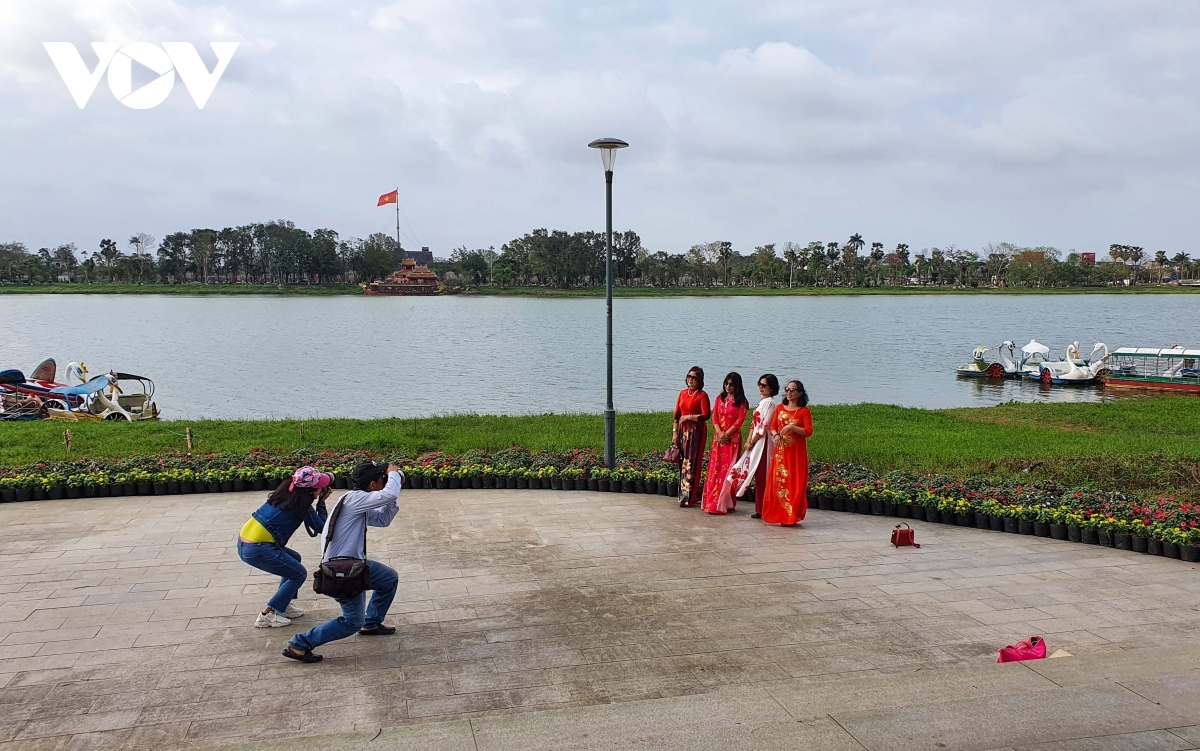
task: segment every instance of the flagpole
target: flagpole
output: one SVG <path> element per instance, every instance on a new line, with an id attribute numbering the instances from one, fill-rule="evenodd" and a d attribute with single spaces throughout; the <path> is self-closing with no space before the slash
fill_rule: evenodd
<path id="1" fill-rule="evenodd" d="M 400 240 L 400 208 L 398 202 L 398 186 L 396 192 L 396 236 L 398 248 L 402 247 Z"/>

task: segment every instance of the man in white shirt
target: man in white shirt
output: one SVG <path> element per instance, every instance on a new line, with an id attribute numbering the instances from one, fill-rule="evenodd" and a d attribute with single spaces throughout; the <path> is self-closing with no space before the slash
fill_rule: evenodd
<path id="1" fill-rule="evenodd" d="M 368 606 L 365 591 L 353 597 L 338 600 L 343 615 L 292 637 L 282 656 L 307 663 L 320 662 L 323 657 L 311 651 L 322 644 L 346 638 L 356 633 L 366 636 L 384 636 L 394 634 L 396 629 L 383 623 L 396 592 L 399 577 L 395 570 L 377 561 L 366 559 L 366 530 L 367 526 L 388 527 L 399 510 L 398 499 L 404 477 L 397 467 L 366 460 L 355 467 L 352 478 L 358 490 L 347 492 L 330 510 L 329 519 L 320 538 L 323 546 L 322 562 L 341 557 L 367 560 L 373 593 Z M 331 535 L 329 525 L 340 505 L 340 509 Z"/>

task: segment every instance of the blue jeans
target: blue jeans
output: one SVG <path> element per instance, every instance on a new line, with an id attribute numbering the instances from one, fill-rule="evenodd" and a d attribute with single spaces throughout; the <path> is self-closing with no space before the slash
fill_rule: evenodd
<path id="1" fill-rule="evenodd" d="M 298 650 L 311 650 L 323 644 L 349 637 L 364 627 L 372 627 L 383 623 L 397 590 L 398 575 L 395 570 L 379 562 L 368 559 L 373 587 L 373 592 L 369 605 L 366 605 L 366 592 L 361 593 L 354 597 L 338 601 L 342 609 L 342 615 L 338 618 L 323 623 L 306 632 L 296 634 L 288 645 Z"/>
<path id="2" fill-rule="evenodd" d="M 296 597 L 298 590 L 308 578 L 307 569 L 302 565 L 300 554 L 294 550 L 271 543 L 246 543 L 239 538 L 238 545 L 239 557 L 248 564 L 256 568 L 281 577 L 281 581 L 276 593 L 266 604 L 273 610 L 282 614 Z"/>

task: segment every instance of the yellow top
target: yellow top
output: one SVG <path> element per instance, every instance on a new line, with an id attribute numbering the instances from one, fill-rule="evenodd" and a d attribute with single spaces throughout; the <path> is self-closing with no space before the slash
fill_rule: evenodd
<path id="1" fill-rule="evenodd" d="M 273 535 L 259 522 L 255 518 L 251 517 L 243 526 L 240 531 L 240 535 L 241 539 L 249 543 L 270 543 L 275 542 Z"/>

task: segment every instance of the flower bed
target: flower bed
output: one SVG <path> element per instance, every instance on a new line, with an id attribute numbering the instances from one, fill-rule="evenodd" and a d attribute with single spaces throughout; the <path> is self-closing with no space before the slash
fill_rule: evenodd
<path id="1" fill-rule="evenodd" d="M 471 451 L 457 456 L 434 452 L 417 457 L 376 457 L 365 452 L 299 451 L 283 455 L 260 450 L 245 454 L 192 455 L 178 453 L 107 460 L 76 460 L 0 470 L 0 502 L 83 497 L 241 491 L 272 489 L 297 467 L 307 464 L 336 476 L 335 487 L 345 488 L 354 464 L 368 458 L 382 459 L 402 467 L 409 488 L 534 488 L 648 493 L 677 496 L 678 471 L 655 456 L 618 455 L 617 468 L 606 470 L 600 455 L 590 450 L 533 453 L 517 447 L 494 452 Z"/>
<path id="2" fill-rule="evenodd" d="M 900 470 L 880 476 L 859 465 L 841 464 L 837 465 L 813 465 L 810 472 L 809 503 L 824 510 L 840 510 L 943 523 L 1105 545 L 1194 562 L 1200 561 L 1200 505 L 1178 502 L 1172 498 L 1135 499 L 1118 492 L 1103 492 L 1091 489 L 1061 487 L 1051 482 L 999 482 L 985 478 L 958 479 L 936 475 L 917 476 Z"/>

